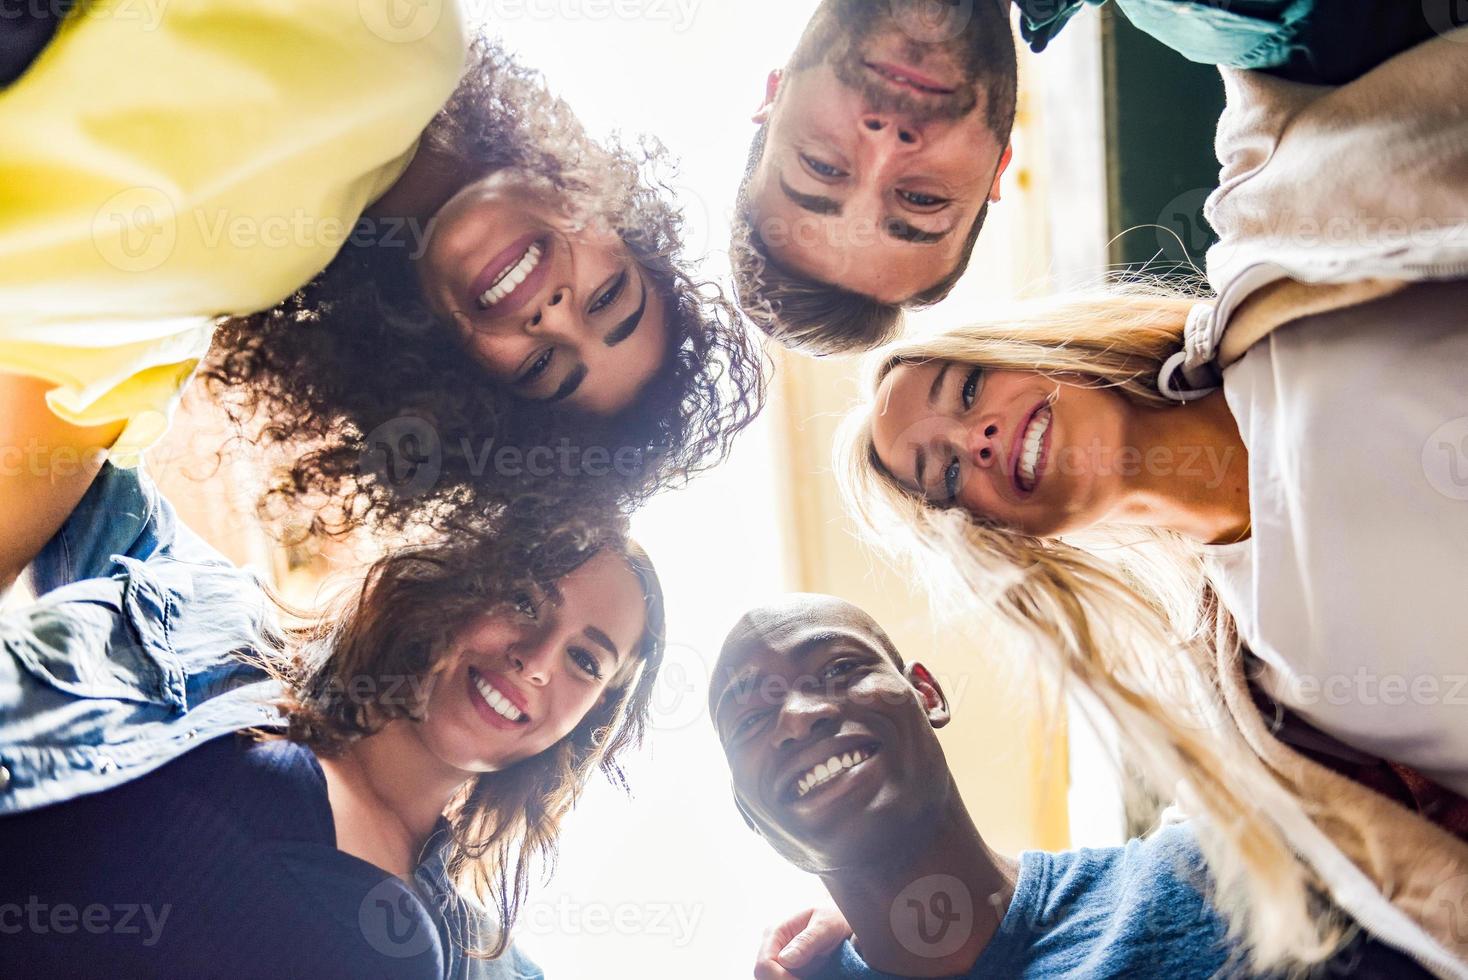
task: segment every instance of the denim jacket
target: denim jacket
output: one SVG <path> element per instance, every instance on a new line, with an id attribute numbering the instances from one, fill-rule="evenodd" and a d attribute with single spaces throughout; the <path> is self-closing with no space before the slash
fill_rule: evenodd
<path id="1" fill-rule="evenodd" d="M 268 701 L 278 692 L 274 684 L 234 655 L 242 649 L 258 647 L 271 623 L 268 600 L 255 576 L 232 565 L 178 521 L 171 507 L 143 475 L 106 465 L 74 512 L 29 568 L 37 603 L 0 617 L 0 815 L 28 810 L 118 786 L 160 767 L 203 740 L 280 719 Z"/>
<path id="2" fill-rule="evenodd" d="M 1195 62 L 1251 69 L 1278 67 L 1289 61 L 1294 52 L 1299 26 L 1315 8 L 1316 0 L 1250 0 L 1247 4 L 1210 2 L 1206 0 L 1116 0 L 1124 15 L 1138 28 Z M 1068 21 L 1085 4 L 1098 6 L 1107 0 L 1015 0 L 1021 12 L 1021 35 L 1034 51 L 1041 52 Z"/>
<path id="3" fill-rule="evenodd" d="M 271 703 L 280 690 L 274 681 L 236 656 L 238 651 L 263 648 L 275 626 L 270 601 L 254 574 L 233 565 L 185 526 L 140 469 L 121 469 L 107 465 L 62 528 L 28 569 L 38 600 L 0 619 L 0 817 L 100 792 L 145 775 L 216 736 L 283 722 Z M 454 890 L 445 872 L 442 847 L 437 847 L 414 872 L 419 894 L 435 903 L 454 934 L 474 942 L 494 921 Z M 497 961 L 475 960 L 452 943 L 444 951 L 449 976 L 466 980 L 539 980 L 541 971 L 513 947 Z"/>

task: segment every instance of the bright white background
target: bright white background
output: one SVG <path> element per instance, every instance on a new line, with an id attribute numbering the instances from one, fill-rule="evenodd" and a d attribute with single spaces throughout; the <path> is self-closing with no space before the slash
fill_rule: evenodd
<path id="1" fill-rule="evenodd" d="M 733 460 L 679 492 L 660 495 L 634 519 L 635 532 L 659 566 L 668 598 L 670 644 L 648 746 L 631 764 L 632 801 L 598 782 L 565 824 L 559 869 L 549 884 L 536 890 L 518 928 L 519 942 L 555 978 L 696 978 L 748 978 L 762 928 L 825 897 L 819 881 L 791 869 L 742 823 L 730 800 L 727 771 L 705 709 L 708 671 L 727 628 L 752 604 L 795 586 L 786 577 L 788 549 L 777 520 L 773 413 L 768 413 L 739 439 Z M 681 166 L 671 181 L 686 212 L 689 253 L 703 258 L 706 277 L 726 284 L 729 216 L 769 70 L 784 64 L 817 0 L 465 0 L 476 20 L 528 65 L 538 69 L 595 134 L 657 135 Z M 1018 147 L 1031 166 L 1016 168 L 1007 205 L 992 213 L 971 274 L 941 307 L 914 319 L 938 325 L 987 300 L 1000 282 L 1024 285 L 1053 275 L 1035 198 L 1026 206 L 1025 191 L 1051 148 L 1055 178 L 1101 201 L 1100 188 L 1077 174 L 1077 145 Z M 1031 76 L 1028 83 L 1040 102 L 1050 103 L 1047 81 L 1057 82 L 1065 105 L 1098 88 L 1089 75 L 1076 85 L 1061 67 L 1081 61 L 1066 52 L 1090 25 L 1080 25 L 1046 57 L 1048 80 Z M 1077 786 L 1081 812 L 1105 812 L 1106 787 Z M 1075 208 L 1067 208 L 1067 232 L 1101 248 L 1102 227 L 1082 228 Z M 1086 843 L 1112 842 L 1112 828 L 1084 826 L 1078 838 Z M 1082 116 L 1100 118 L 1100 107 L 1088 105 Z M 1081 769 L 1100 771 L 1095 759 L 1084 758 Z M 1087 253 L 1083 266 L 1103 260 Z"/>
<path id="2" fill-rule="evenodd" d="M 748 978 L 762 927 L 825 894 L 818 881 L 791 869 L 745 826 L 730 801 L 727 771 L 704 709 L 708 671 L 725 632 L 747 607 L 785 588 L 770 469 L 773 461 L 767 420 L 742 436 L 732 461 L 679 492 L 661 495 L 636 516 L 635 531 L 660 568 L 668 597 L 670 648 L 649 746 L 632 764 L 633 801 L 596 784 L 566 824 L 560 865 L 550 885 L 537 891 L 520 927 L 520 942 L 553 978 Z M 727 282 L 727 223 L 768 70 L 783 64 L 815 2 L 702 0 L 527 0 L 527 4 L 469 0 L 479 17 L 523 62 L 540 70 L 594 133 L 657 134 L 681 164 L 675 185 L 687 213 L 692 254 L 705 254 L 708 277 Z"/>

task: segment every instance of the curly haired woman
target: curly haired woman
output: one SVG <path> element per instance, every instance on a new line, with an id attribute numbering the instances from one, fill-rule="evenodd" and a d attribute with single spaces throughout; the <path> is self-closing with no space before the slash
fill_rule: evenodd
<path id="1" fill-rule="evenodd" d="M 655 176 L 662 154 L 593 142 L 566 107 L 492 42 L 466 45 L 458 7 L 446 3 L 420 34 L 370 16 L 374 3 L 328 4 L 288 10 L 227 0 L 196 0 L 167 7 L 153 26 L 78 8 L 24 75 L 0 93 L 0 128 L 13 135 L 0 150 L 0 178 L 13 189 L 0 211 L 0 435 L 8 445 L 38 444 L 81 463 L 64 475 L 53 465 L 3 475 L 7 514 L 28 530 L 0 552 L 0 587 L 15 577 L 84 492 L 103 455 L 127 466 L 163 432 L 179 392 L 214 340 L 205 371 L 240 419 L 260 418 L 259 439 L 286 443 L 293 464 L 275 489 L 295 501 L 328 499 L 343 524 L 417 522 L 474 493 L 489 505 L 529 489 L 554 495 L 589 491 L 628 504 L 719 459 L 762 402 L 764 364 L 719 291 L 695 280 L 680 254 L 680 214 Z M 373 430 L 407 416 L 430 426 L 441 465 L 431 486 L 404 493 L 374 460 Z M 556 465 L 502 465 L 496 452 L 554 452 Z"/>

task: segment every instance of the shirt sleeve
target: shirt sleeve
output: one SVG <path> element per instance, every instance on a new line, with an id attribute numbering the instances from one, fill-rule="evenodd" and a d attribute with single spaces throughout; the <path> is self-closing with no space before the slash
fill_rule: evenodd
<path id="1" fill-rule="evenodd" d="M 37 597 L 77 581 L 126 574 L 125 561 L 147 562 L 162 557 L 180 558 L 200 564 L 225 565 L 229 562 L 178 520 L 175 510 L 141 468 L 121 468 L 106 463 L 81 501 L 28 568 L 31 585 Z"/>
<path id="2" fill-rule="evenodd" d="M 30 67 L 0 95 L 0 369 L 52 382 L 47 402 L 58 416 L 78 426 L 128 422 L 112 451 L 113 462 L 129 466 L 165 431 L 179 391 L 206 352 L 216 318 L 267 309 L 312 279 L 339 251 L 366 207 L 403 174 L 424 130 L 458 84 L 467 45 L 464 17 L 457 0 L 171 0 L 164 4 L 77 4 Z"/>
<path id="3" fill-rule="evenodd" d="M 1020 30 L 1022 39 L 1030 46 L 1031 51 L 1041 53 L 1065 25 L 1084 5 L 1099 6 L 1107 0 L 1013 0 L 1020 13 Z"/>

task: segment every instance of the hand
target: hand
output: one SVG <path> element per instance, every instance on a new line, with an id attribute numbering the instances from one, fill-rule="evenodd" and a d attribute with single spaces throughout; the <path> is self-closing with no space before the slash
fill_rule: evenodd
<path id="1" fill-rule="evenodd" d="M 755 980 L 790 980 L 809 975 L 821 967 L 853 931 L 837 909 L 828 907 L 807 909 L 792 916 L 764 933 L 753 973 Z"/>

